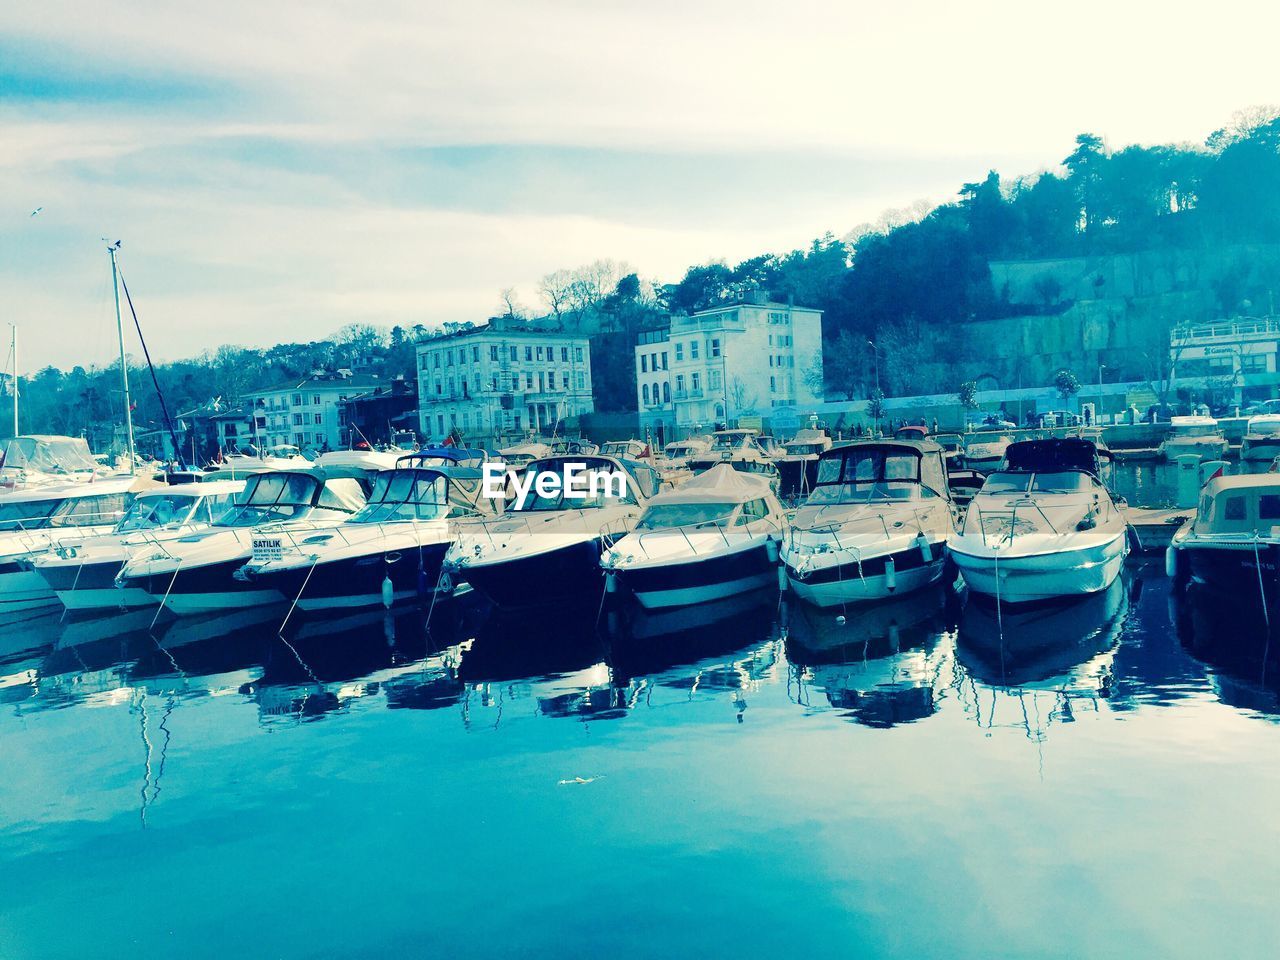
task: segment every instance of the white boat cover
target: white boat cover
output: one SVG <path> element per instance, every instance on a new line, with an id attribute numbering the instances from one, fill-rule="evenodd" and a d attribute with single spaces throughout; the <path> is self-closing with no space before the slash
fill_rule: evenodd
<path id="1" fill-rule="evenodd" d="M 715 465 L 671 490 L 659 494 L 651 500 L 650 504 L 690 503 L 699 502 L 740 503 L 764 498 L 769 501 L 770 511 L 782 512 L 782 507 L 777 501 L 768 477 L 736 470 L 728 462 Z"/>

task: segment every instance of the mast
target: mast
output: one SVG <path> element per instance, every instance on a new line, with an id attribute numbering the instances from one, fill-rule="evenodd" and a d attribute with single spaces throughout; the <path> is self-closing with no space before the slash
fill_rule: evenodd
<path id="1" fill-rule="evenodd" d="M 136 473 L 135 447 L 128 376 L 123 334 L 117 254 L 122 242 L 116 241 L 107 247 L 111 258 L 115 311 L 116 315 L 120 358 L 121 376 L 128 455 L 131 474 Z"/>
<path id="2" fill-rule="evenodd" d="M 16 438 L 19 434 L 19 407 L 18 368 L 18 357 L 16 324 L 11 324 L 11 343 L 12 377 L 11 383 L 12 395 L 13 436 Z"/>

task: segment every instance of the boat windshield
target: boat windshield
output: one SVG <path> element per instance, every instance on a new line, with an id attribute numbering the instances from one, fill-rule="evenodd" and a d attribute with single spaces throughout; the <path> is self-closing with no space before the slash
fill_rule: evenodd
<path id="1" fill-rule="evenodd" d="M 1216 436 L 1218 431 L 1216 425 L 1202 424 L 1195 425 L 1179 425 L 1174 427 L 1174 432 L 1175 436 L 1180 437 L 1192 438 L 1197 437 L 1211 437 Z"/>
<path id="2" fill-rule="evenodd" d="M 689 526 L 728 526 L 738 505 L 734 503 L 700 502 L 653 504 L 644 513 L 637 525 L 637 529 L 651 530 Z"/>
<path id="3" fill-rule="evenodd" d="M 116 531 L 122 533 L 150 529 L 180 526 L 187 521 L 200 498 L 185 496 L 164 495 L 136 499 L 118 525 Z"/>
<path id="4" fill-rule="evenodd" d="M 0 531 L 32 530 L 46 528 L 49 524 L 49 517 L 65 500 L 57 498 L 32 501 L 11 502 L 0 505 Z"/>
<path id="5" fill-rule="evenodd" d="M 131 494 L 121 492 L 69 498 L 63 501 L 49 517 L 48 523 L 50 527 L 79 527 L 117 524 L 123 516 L 131 498 Z"/>
<path id="6" fill-rule="evenodd" d="M 632 456 L 632 444 L 628 442 L 610 442 L 603 445 L 601 449 L 601 454 L 605 456 L 611 456 L 621 458 L 628 458 Z"/>
<path id="7" fill-rule="evenodd" d="M 813 455 L 822 452 L 823 446 L 817 443 L 789 443 L 785 445 L 785 450 L 788 455 Z"/>
<path id="8" fill-rule="evenodd" d="M 312 507 L 319 480 L 311 476 L 293 473 L 270 473 L 257 475 L 249 480 L 252 488 L 247 490 L 244 502 L 232 508 L 215 522 L 217 526 L 248 526 L 292 519 Z"/>
<path id="9" fill-rule="evenodd" d="M 1085 492 L 1093 486 L 1093 480 L 1086 473 L 1075 471 L 1063 471 L 1061 472 L 1029 473 L 995 472 L 988 476 L 980 492 L 986 494 L 1027 493 L 1066 494 Z"/>
<path id="10" fill-rule="evenodd" d="M 934 491 L 920 483 L 921 458 L 913 453 L 887 451 L 883 449 L 847 451 L 840 457 L 829 456 L 819 461 L 816 485 L 806 502 L 815 504 L 853 503 L 874 500 L 904 501 L 937 495 Z"/>
<path id="11" fill-rule="evenodd" d="M 368 504 L 350 519 L 350 523 L 379 523 L 403 521 L 440 519 L 448 515 L 447 479 L 440 475 L 427 475 L 405 472 L 377 478 Z"/>
<path id="12" fill-rule="evenodd" d="M 732 450 L 740 446 L 749 438 L 749 434 L 733 433 L 716 434 L 711 445 L 710 449 L 714 451 L 721 451 Z"/>

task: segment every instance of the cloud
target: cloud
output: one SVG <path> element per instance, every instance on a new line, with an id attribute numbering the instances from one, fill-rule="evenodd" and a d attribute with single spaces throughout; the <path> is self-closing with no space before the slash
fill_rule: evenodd
<path id="1" fill-rule="evenodd" d="M 628 261 L 646 275 L 673 280 L 688 263 L 787 249 L 922 197 L 940 200 L 993 166 L 1008 175 L 1035 170 L 1064 156 L 1075 133 L 1088 128 L 1123 142 L 1199 139 L 1239 107 L 1265 99 L 1273 84 L 1268 44 L 1280 12 L 1226 0 L 1212 12 L 1179 1 L 1153 11 L 1087 0 L 1065 9 L 1006 2 L 866 4 L 654 1 L 645 5 L 557 0 L 462 5 L 394 0 L 371 6 L 329 0 L 300 7 L 247 2 L 96 5 L 50 0 L 0 12 L 1 195 L 12 200 L 0 217 L 0 271 L 14 312 L 28 317 L 24 355 L 31 364 L 83 362 L 101 324 L 102 235 L 124 237 L 127 269 L 157 353 L 181 356 L 224 341 L 260 343 L 322 335 L 350 319 L 406 323 L 480 318 L 497 306 L 497 291 L 512 284 L 530 293 L 542 272 L 604 256 Z"/>

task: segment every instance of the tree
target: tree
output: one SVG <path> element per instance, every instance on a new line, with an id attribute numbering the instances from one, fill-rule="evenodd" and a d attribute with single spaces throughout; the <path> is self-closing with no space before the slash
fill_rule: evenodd
<path id="1" fill-rule="evenodd" d="M 517 293 L 514 288 L 509 287 L 503 289 L 500 294 L 500 301 L 503 312 L 502 316 L 513 319 L 527 319 L 528 313 L 519 302 Z"/>
<path id="2" fill-rule="evenodd" d="M 1061 399 L 1065 402 L 1080 391 L 1080 382 L 1075 373 L 1065 368 L 1058 371 L 1054 378 L 1054 384 L 1058 391 Z"/>
<path id="3" fill-rule="evenodd" d="M 835 339 L 825 346 L 823 356 L 826 386 L 843 395 L 846 400 L 852 400 L 865 379 L 867 349 L 865 340 L 847 331 L 842 331 Z"/>
<path id="4" fill-rule="evenodd" d="M 977 391 L 977 383 L 973 380 L 969 380 L 961 383 L 957 392 L 957 399 L 961 406 L 966 409 L 973 410 L 978 408 Z"/>
<path id="5" fill-rule="evenodd" d="M 867 409 L 868 415 L 872 417 L 876 425 L 877 432 L 879 431 L 880 423 L 884 413 L 884 394 L 878 387 L 871 392 Z"/>

